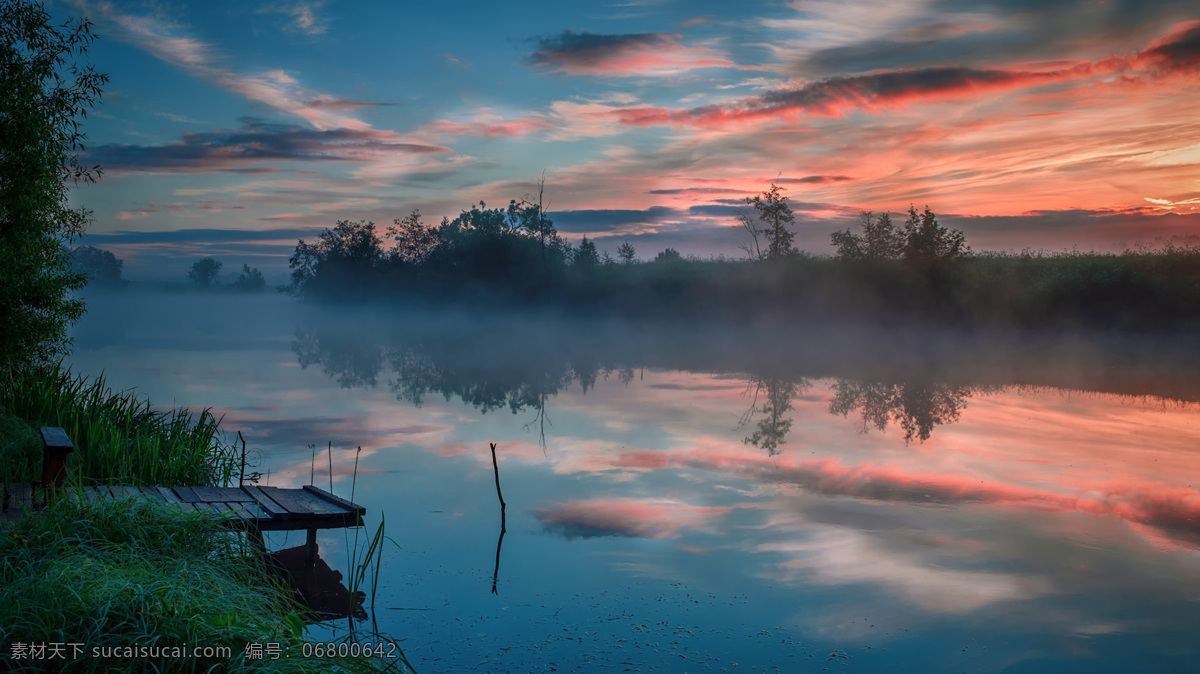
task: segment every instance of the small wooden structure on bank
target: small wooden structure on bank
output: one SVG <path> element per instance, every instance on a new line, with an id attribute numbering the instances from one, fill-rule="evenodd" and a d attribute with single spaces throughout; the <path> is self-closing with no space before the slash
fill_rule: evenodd
<path id="1" fill-rule="evenodd" d="M 361 526 L 366 509 L 314 486 L 307 485 L 296 490 L 265 486 L 218 487 L 200 486 L 95 486 L 67 488 L 62 492 L 65 499 L 81 499 L 86 503 L 131 498 L 170 505 L 186 512 L 202 512 L 224 517 L 226 525 L 244 529 L 262 546 L 262 531 L 306 530 L 309 560 L 316 560 L 316 529 L 354 527 Z M 65 473 L 65 455 L 74 449 L 62 428 L 43 427 L 41 431 L 45 447 L 42 484 L 16 483 L 0 483 L 0 513 L 6 519 L 17 519 L 23 510 L 38 510 L 44 507 L 46 493 L 42 488 L 43 484 L 61 486 Z"/>

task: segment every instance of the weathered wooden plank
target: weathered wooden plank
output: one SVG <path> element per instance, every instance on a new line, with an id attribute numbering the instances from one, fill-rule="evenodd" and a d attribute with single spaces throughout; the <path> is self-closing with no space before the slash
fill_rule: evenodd
<path id="1" fill-rule="evenodd" d="M 191 488 L 182 486 L 173 487 L 173 490 L 180 499 L 182 501 L 192 503 L 202 502 L 203 501 Z"/>
<path id="2" fill-rule="evenodd" d="M 191 489 L 202 502 L 221 502 L 225 500 L 221 488 L 205 486 L 192 486 Z"/>
<path id="3" fill-rule="evenodd" d="M 83 504 L 92 504 L 96 503 L 104 498 L 98 491 L 98 488 L 94 486 L 82 487 L 83 497 Z"/>
<path id="4" fill-rule="evenodd" d="M 259 526 L 262 531 L 291 531 L 313 529 L 327 529 L 344 528 L 358 526 L 351 515 L 341 516 L 308 516 L 308 519 L 277 520 L 260 520 Z"/>
<path id="5" fill-rule="evenodd" d="M 267 514 L 273 519 L 289 519 L 290 515 L 284 507 L 275 501 L 258 487 L 252 486 L 243 486 L 242 490 L 253 498 L 255 505 L 251 508 L 255 508 Z"/>
<path id="6" fill-rule="evenodd" d="M 365 507 L 358 505 L 324 490 L 311 485 L 304 485 L 303 490 L 315 495 L 324 500 L 341 507 L 348 511 L 357 512 L 360 516 L 365 515 L 366 510 Z"/>
<path id="7" fill-rule="evenodd" d="M 140 490 L 136 487 L 120 485 L 109 486 L 114 499 L 120 500 L 129 498 L 140 497 L 141 495 Z"/>
<path id="8" fill-rule="evenodd" d="M 7 511 L 9 487 L 9 483 L 0 483 L 0 513 Z"/>
<path id="9" fill-rule="evenodd" d="M 251 502 L 254 500 L 239 487 L 217 487 L 222 496 L 221 501 L 226 503 L 237 502 Z"/>
<path id="10" fill-rule="evenodd" d="M 139 490 L 145 500 L 156 503 L 160 503 L 164 502 L 164 496 L 158 491 L 156 487 L 146 486 L 139 487 Z"/>
<path id="11" fill-rule="evenodd" d="M 176 505 L 183 503 L 183 502 L 170 488 L 157 486 L 146 488 L 149 489 L 153 489 L 165 503 Z"/>
<path id="12" fill-rule="evenodd" d="M 347 514 L 347 510 L 310 493 L 302 490 L 290 490 L 271 487 L 261 487 L 262 490 L 287 509 L 292 514 L 305 516 L 322 515 L 338 516 Z"/>
<path id="13" fill-rule="evenodd" d="M 64 449 L 69 451 L 73 449 L 73 444 L 69 437 L 63 428 L 57 427 L 40 427 L 40 431 L 45 447 L 49 449 Z"/>
<path id="14" fill-rule="evenodd" d="M 253 521 L 257 519 L 254 513 L 247 509 L 248 502 L 225 502 L 220 505 L 227 511 L 232 513 L 235 518 L 244 521 Z"/>

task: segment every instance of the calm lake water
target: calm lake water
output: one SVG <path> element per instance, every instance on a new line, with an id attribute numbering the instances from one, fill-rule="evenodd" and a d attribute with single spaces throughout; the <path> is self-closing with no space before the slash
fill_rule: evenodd
<path id="1" fill-rule="evenodd" d="M 318 484 L 349 498 L 357 460 L 354 500 L 366 506 L 369 534 L 386 517 L 387 546 L 374 610 L 380 629 L 394 635 L 419 671 L 1183 672 L 1200 667 L 1200 359 L 1186 349 L 1153 341 L 1097 344 L 1048 339 L 971 339 L 893 330 L 878 333 L 774 327 L 700 331 L 683 326 L 623 325 L 312 309 L 279 297 L 129 294 L 97 297 L 77 330 L 73 369 L 146 394 L 157 406 L 213 407 L 228 432 L 242 430 L 272 486 Z M 319 536 L 322 557 L 344 573 L 355 534 L 332 530 Z M 500 514 L 489 444 L 494 442 L 508 525 L 497 560 Z M 271 541 L 277 549 L 303 543 L 303 533 Z"/>

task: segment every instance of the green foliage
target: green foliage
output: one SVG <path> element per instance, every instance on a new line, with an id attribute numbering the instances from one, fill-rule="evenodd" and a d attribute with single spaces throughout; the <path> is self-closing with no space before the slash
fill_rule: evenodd
<path id="1" fill-rule="evenodd" d="M 75 247 L 71 252 L 72 266 L 75 272 L 85 275 L 90 286 L 120 286 L 122 282 L 122 275 L 123 261 L 110 252 L 88 245 Z"/>
<path id="2" fill-rule="evenodd" d="M 305 612 L 292 598 L 290 589 L 273 580 L 255 558 L 245 554 L 237 538 L 212 517 L 130 499 L 82 505 L 63 498 L 35 516 L 25 516 L 11 529 L 0 530 L 0 609 L 0 639 L 5 645 L 0 664 L 32 671 L 60 671 L 62 660 L 11 660 L 10 643 L 83 643 L 85 649 L 67 671 L 256 672 L 375 671 L 399 668 L 377 659 L 318 660 L 301 658 L 304 634 L 293 626 L 304 624 Z M 229 656 L 204 657 L 92 658 L 92 647 L 155 646 L 183 646 L 228 647 Z M 294 657 L 275 660 L 245 658 L 245 646 L 250 643 L 277 643 Z"/>
<path id="3" fill-rule="evenodd" d="M 188 277 L 195 284 L 200 287 L 205 288 L 211 287 L 217 280 L 222 264 L 213 258 L 203 258 L 193 264 L 191 269 L 188 273 Z"/>
<path id="4" fill-rule="evenodd" d="M 264 290 L 266 286 L 265 280 L 261 272 L 256 268 L 252 268 L 248 265 L 244 264 L 243 269 L 237 280 L 235 281 L 234 286 L 237 290 L 247 292 L 255 292 Z"/>
<path id="5" fill-rule="evenodd" d="M 40 481 L 42 454 L 42 441 L 36 429 L 27 422 L 12 415 L 0 408 L 0 474 L 14 481 L 17 477 L 36 476 Z"/>
<path id="6" fill-rule="evenodd" d="M 88 211 L 69 209 L 65 180 L 93 182 L 101 175 L 101 168 L 81 166 L 77 152 L 83 151 L 85 137 L 77 123 L 98 102 L 108 75 L 97 73 L 91 65 L 81 65 L 94 38 L 89 21 L 78 19 L 61 26 L 52 25 L 43 5 L 26 0 L 6 0 L 0 4 L 0 289 L 0 366 L 48 360 L 67 351 L 66 329 L 84 313 L 84 303 L 68 296 L 87 282 L 84 275 L 73 270 L 66 245 L 81 234 L 90 216 Z"/>
<path id="7" fill-rule="evenodd" d="M 53 365 L 17 369 L 0 377 L 0 409 L 34 427 L 55 426 L 64 428 L 76 447 L 67 457 L 67 476 L 87 483 L 160 485 L 189 484 L 226 484 L 240 461 L 231 447 L 220 441 L 218 422 L 206 408 L 196 418 L 185 409 L 156 412 L 147 400 L 137 398 L 132 391 L 116 392 L 108 388 L 102 376 L 89 380 Z M 26 472 L 5 474 L 13 481 L 40 481 L 40 460 L 33 464 L 7 452 L 8 445 L 0 445 L 6 452 L 0 463 Z"/>

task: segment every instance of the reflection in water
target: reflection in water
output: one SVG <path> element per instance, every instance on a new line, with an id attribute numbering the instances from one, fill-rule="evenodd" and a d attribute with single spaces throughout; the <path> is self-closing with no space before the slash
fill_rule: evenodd
<path id="1" fill-rule="evenodd" d="M 273 477 L 298 484 L 311 474 L 310 443 L 365 447 L 355 500 L 405 519 L 395 555 L 385 555 L 379 588 L 384 630 L 405 639 L 421 671 L 524 671 L 551 663 L 561 670 L 713 671 L 723 668 L 804 671 L 793 664 L 845 652 L 845 671 L 1191 671 L 1200 627 L 1200 408 L 1155 404 L 1163 398 L 1200 401 L 1200 357 L 1190 348 L 1042 342 L 1026 337 L 981 345 L 986 336 L 863 334 L 849 337 L 746 328 L 742 339 L 716 332 L 510 319 L 488 323 L 409 316 L 369 323 L 323 312 L 287 351 L 293 323 L 231 331 L 220 340 L 195 338 L 157 315 L 128 332 L 142 341 L 75 354 L 85 372 L 109 371 L 116 386 L 149 385 L 151 399 L 218 405 L 230 427 L 262 447 Z M 486 468 L 497 478 L 500 447 L 506 459 L 505 482 L 521 492 L 512 534 L 497 534 Z M 353 452 L 330 452 L 337 480 L 351 480 Z M 498 593 L 499 555 L 505 555 L 505 595 L 484 592 L 489 561 Z M 497 441 L 496 463 L 480 451 L 487 440 Z M 553 448 L 535 444 L 544 420 Z M 339 324 L 356 331 L 355 341 L 338 337 Z M 1110 394 L 1161 396 L 1142 402 Z"/>
<path id="2" fill-rule="evenodd" d="M 750 385 L 754 390 L 750 408 L 742 417 L 738 428 L 748 425 L 756 414 L 763 414 L 753 433 L 744 439 L 745 443 L 766 450 L 769 456 L 777 456 L 780 452 L 778 446 L 785 443 L 785 439 L 792 426 L 793 420 L 785 415 L 791 410 L 793 398 L 812 384 L 806 380 L 795 381 L 775 378 L 755 378 Z M 760 408 L 758 404 L 760 396 L 765 390 L 765 401 Z"/>
<path id="3" fill-rule="evenodd" d="M 490 447 L 495 480 L 496 489 L 500 505 L 501 524 L 499 537 L 497 542 L 494 571 L 492 581 L 492 586 L 491 590 L 492 594 L 498 594 L 497 586 L 501 552 L 504 536 L 506 532 L 506 505 L 501 492 L 496 453 L 496 443 L 490 443 Z"/>
<path id="4" fill-rule="evenodd" d="M 474 342 L 412 339 L 390 346 L 356 337 L 303 330 L 297 332 L 293 348 L 302 367 L 314 365 L 344 388 L 373 387 L 388 366 L 396 375 L 388 385 L 397 398 L 420 408 L 431 393 L 449 400 L 456 397 L 483 413 L 508 408 L 513 414 L 532 410 L 534 415 L 524 428 L 537 430 L 544 448 L 548 399 L 578 382 L 585 395 L 599 379 L 613 376 L 626 387 L 635 379 L 634 368 L 627 364 L 610 367 L 579 345 L 559 344 L 551 348 L 503 349 L 500 353 L 481 351 Z M 928 440 L 935 427 L 956 422 L 970 395 L 999 390 L 1001 386 L 950 384 L 921 379 L 874 380 L 838 377 L 829 409 L 830 414 L 845 416 L 860 410 L 862 433 L 871 427 L 883 431 L 891 421 L 903 428 L 905 442 Z M 751 406 L 741 417 L 738 428 L 756 424 L 743 442 L 766 451 L 770 457 L 778 455 L 794 422 L 789 415 L 795 398 L 812 387 L 812 379 L 800 376 L 760 375 L 749 380 Z"/>
<path id="5" fill-rule="evenodd" d="M 364 605 L 366 595 L 361 590 L 351 594 L 342 582 L 342 573 L 333 569 L 318 555 L 310 565 L 305 545 L 269 552 L 266 558 L 269 566 L 289 582 L 298 602 L 312 611 L 317 620 L 323 621 L 351 617 L 358 620 L 366 620 L 367 614 Z"/>
<path id="6" fill-rule="evenodd" d="M 829 405 L 829 413 L 847 417 L 851 411 L 861 410 L 861 432 L 865 433 L 872 426 L 881 431 L 886 430 L 889 420 L 899 423 L 904 432 L 905 443 L 910 443 L 914 437 L 923 442 L 929 439 L 935 426 L 957 422 L 970 395 L 1000 388 L 975 387 L 920 381 L 893 383 L 875 381 L 871 382 L 838 378 L 833 385 L 835 395 Z"/>

